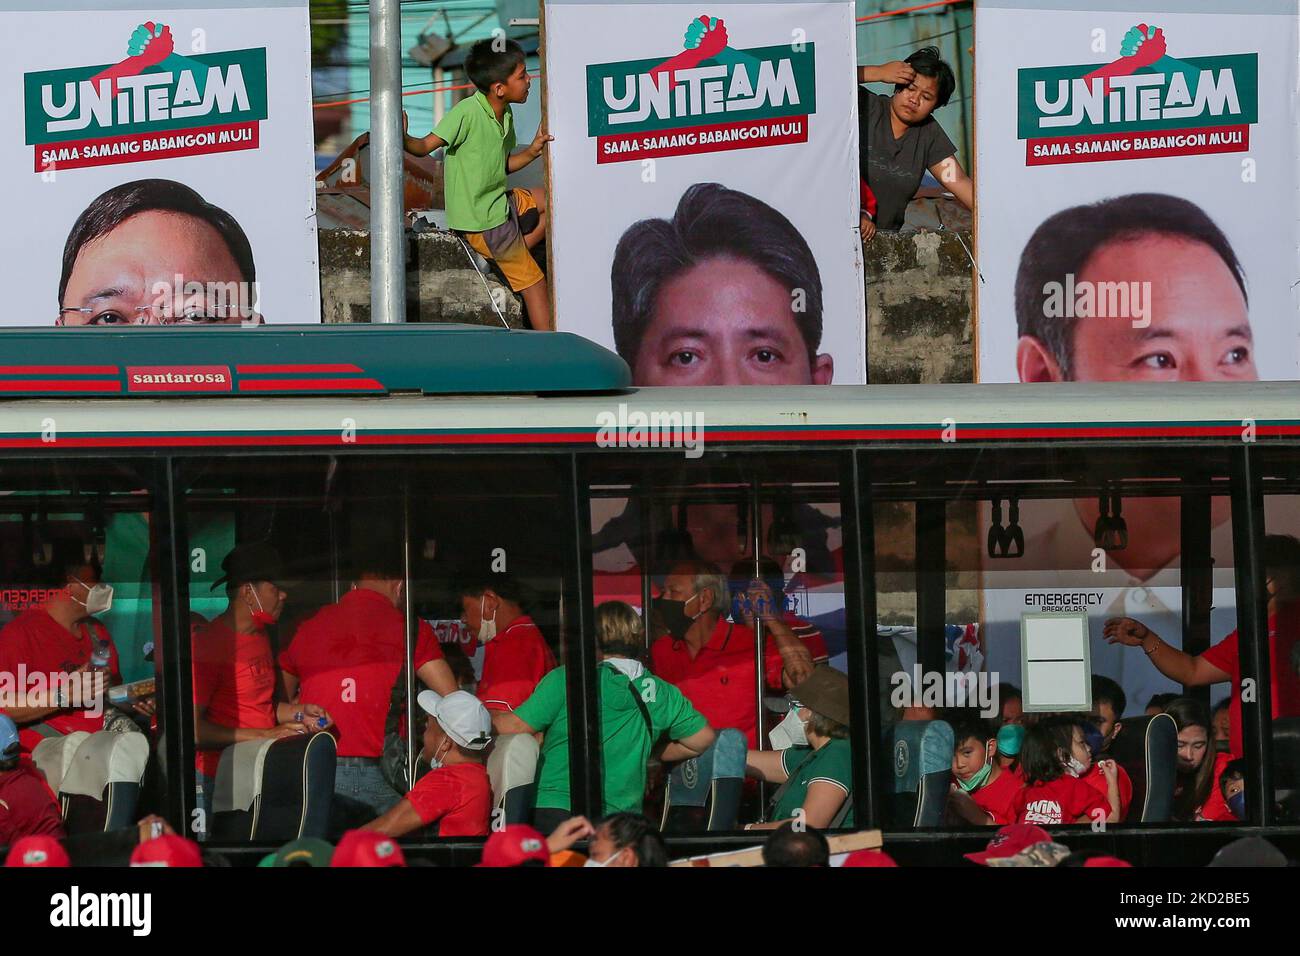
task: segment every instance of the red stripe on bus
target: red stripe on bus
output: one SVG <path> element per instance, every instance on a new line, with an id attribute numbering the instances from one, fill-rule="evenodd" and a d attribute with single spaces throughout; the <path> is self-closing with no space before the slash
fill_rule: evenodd
<path id="1" fill-rule="evenodd" d="M 121 382 L 116 380 L 12 380 L 8 381 L 0 381 L 0 392 L 21 392 L 25 393 L 46 392 L 121 392 L 122 388 Z"/>
<path id="2" fill-rule="evenodd" d="M 258 391 L 300 391 L 343 390 L 354 391 L 361 390 L 384 391 L 384 386 L 376 380 L 367 378 L 355 379 L 241 379 L 239 383 L 239 392 Z"/>
<path id="3" fill-rule="evenodd" d="M 276 365 L 242 365 L 236 366 L 236 372 L 241 375 L 246 374 L 335 374 L 364 373 L 363 369 L 355 365 L 347 364 L 278 364 Z"/>
<path id="4" fill-rule="evenodd" d="M 0 365 L 0 375 L 42 374 L 47 375 L 117 375 L 121 370 L 116 366 L 42 365 Z"/>

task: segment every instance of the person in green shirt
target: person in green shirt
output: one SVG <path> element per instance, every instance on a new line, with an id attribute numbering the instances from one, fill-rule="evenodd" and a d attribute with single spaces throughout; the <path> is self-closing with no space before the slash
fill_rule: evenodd
<path id="1" fill-rule="evenodd" d="M 809 828 L 825 829 L 835 825 L 852 828 L 854 822 L 851 805 L 852 781 L 848 688 L 847 676 L 827 665 L 818 665 L 810 676 L 790 690 L 791 710 L 780 727 L 796 744 L 786 749 L 765 751 L 749 750 L 746 761 L 746 774 L 782 786 L 774 795 L 770 822 L 746 825 L 745 830 L 775 829 L 790 821 L 800 821 Z M 809 746 L 799 746 L 800 739 Z"/>
<path id="2" fill-rule="evenodd" d="M 542 191 L 508 187 L 506 177 L 538 159 L 551 139 L 543 122 L 530 145 L 515 154 L 515 129 L 510 104 L 526 102 L 531 84 L 522 48 L 515 41 L 486 38 L 472 45 L 465 59 L 465 70 L 478 92 L 456 104 L 427 136 L 417 138 L 406 133 L 406 115 L 403 121 L 405 150 L 419 157 L 445 147 L 444 188 L 448 225 L 484 257 L 495 260 L 514 292 L 522 295 L 532 329 L 553 329 L 547 283 L 530 250 L 546 236 L 546 206 Z"/>
<path id="3" fill-rule="evenodd" d="M 635 609 L 622 601 L 603 602 L 595 611 L 596 641 L 600 658 L 598 694 L 601 724 L 603 814 L 642 812 L 647 762 L 656 743 L 666 735 L 670 740 L 660 756 L 667 763 L 700 755 L 715 742 L 715 732 L 677 688 L 650 673 L 637 658 L 644 650 L 642 622 Z M 494 712 L 493 721 L 496 734 L 542 733 L 534 826 L 547 833 L 571 816 L 568 722 L 565 667 L 559 667 L 546 674 L 530 697 L 512 713 Z"/>

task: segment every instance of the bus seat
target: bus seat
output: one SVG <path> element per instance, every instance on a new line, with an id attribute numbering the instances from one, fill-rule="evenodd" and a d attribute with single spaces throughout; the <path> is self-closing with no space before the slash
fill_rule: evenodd
<path id="1" fill-rule="evenodd" d="M 71 734 L 48 737 L 36 745 L 32 752 L 32 760 L 45 777 L 48 785 L 53 792 L 58 793 L 62 783 L 79 747 L 91 734 L 86 731 L 76 731 Z"/>
<path id="2" fill-rule="evenodd" d="M 492 786 L 494 811 L 502 811 L 505 824 L 529 823 L 536 795 L 536 774 L 539 756 L 539 744 L 533 734 L 517 733 L 497 737 L 487 763 L 487 770 Z"/>
<path id="3" fill-rule="evenodd" d="M 141 782 L 149 759 L 150 748 L 147 736 L 140 733 L 119 733 L 100 731 L 86 736 L 76 750 L 74 758 L 64 774 L 58 791 L 68 834 L 98 832 L 130 826 L 135 823 Z"/>
<path id="4" fill-rule="evenodd" d="M 1175 720 L 1168 714 L 1157 714 L 1148 721 L 1143 734 L 1143 751 L 1145 760 L 1144 795 L 1139 805 L 1135 784 L 1134 802 L 1129 815 L 1133 816 L 1133 807 L 1141 806 L 1138 822 L 1169 822 L 1172 813 L 1177 771 L 1177 730 Z M 1212 759 L 1214 754 L 1208 753 L 1206 759 Z"/>
<path id="5" fill-rule="evenodd" d="M 1140 716 L 1122 719 L 1123 728 L 1102 756 L 1114 759 L 1128 774 L 1133 789 L 1127 822 L 1142 822 L 1145 814 L 1153 814 L 1149 818 L 1152 822 L 1167 821 L 1172 810 L 1172 788 L 1176 782 L 1170 773 L 1176 773 L 1176 732 L 1172 746 L 1166 739 L 1168 727 L 1162 722 L 1156 729 L 1154 738 L 1149 732 L 1154 716 Z M 1147 797 L 1153 776 L 1159 783 L 1161 790 L 1150 803 Z M 1149 750 L 1159 757 L 1157 766 L 1153 768 L 1153 774 L 1148 774 Z M 1160 817 L 1163 806 L 1165 815 Z"/>
<path id="6" fill-rule="evenodd" d="M 670 773 L 665 795 L 661 829 L 665 833 L 680 833 L 735 830 L 744 784 L 747 743 L 744 733 L 732 728 L 718 730 L 715 742 L 698 757 L 679 762 Z"/>
<path id="7" fill-rule="evenodd" d="M 213 839 L 281 843 L 304 837 L 325 838 L 328 831 L 337 759 L 336 740 L 328 733 L 248 741 L 227 747 L 221 755 L 213 796 L 213 818 L 210 829 Z"/>
<path id="8" fill-rule="evenodd" d="M 1272 726 L 1273 740 L 1273 776 L 1274 798 L 1280 806 L 1280 816 L 1283 821 L 1293 822 L 1300 819 L 1300 717 L 1274 718 Z"/>
<path id="9" fill-rule="evenodd" d="M 954 734 L 950 725 L 943 720 L 928 721 L 901 721 L 894 726 L 891 736 L 891 750 L 893 757 L 894 784 L 891 804 L 894 825 L 909 828 L 937 827 L 941 824 L 946 807 L 954 748 Z"/>

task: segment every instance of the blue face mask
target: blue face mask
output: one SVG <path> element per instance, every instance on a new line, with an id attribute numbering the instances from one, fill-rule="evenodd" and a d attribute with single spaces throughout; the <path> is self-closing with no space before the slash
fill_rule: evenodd
<path id="1" fill-rule="evenodd" d="M 1228 808 L 1235 818 L 1239 820 L 1245 820 L 1247 816 L 1245 802 L 1245 791 L 1243 790 L 1233 795 L 1226 800 Z"/>
<path id="2" fill-rule="evenodd" d="M 1086 744 L 1095 759 L 1102 751 L 1105 741 L 1104 735 L 1089 723 L 1085 728 L 1084 735 Z"/>

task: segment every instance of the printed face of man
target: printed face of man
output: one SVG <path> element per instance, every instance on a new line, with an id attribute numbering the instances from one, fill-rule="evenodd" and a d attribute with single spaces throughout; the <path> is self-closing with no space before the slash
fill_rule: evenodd
<path id="1" fill-rule="evenodd" d="M 243 277 L 228 246 L 214 227 L 190 215 L 151 210 L 131 217 L 115 228 L 83 246 L 76 257 L 60 308 L 87 310 L 62 312 L 63 325 L 130 325 L 144 319 L 144 324 L 158 324 L 161 315 L 213 315 L 210 299 L 206 294 L 183 295 L 186 284 L 199 283 L 205 290 L 220 282 L 225 289 L 238 289 Z M 253 301 L 252 289 L 226 297 L 226 312 L 234 312 L 224 322 L 240 324 L 239 307 L 242 301 L 250 312 Z M 182 295 L 174 295 L 180 284 Z M 140 307 L 151 307 L 142 313 Z"/>
<path id="2" fill-rule="evenodd" d="M 1124 283 L 1128 289 L 1141 289 L 1142 310 L 1130 299 L 1130 315 L 1076 319 L 1071 379 L 1081 381 L 1226 381 L 1258 379 L 1246 301 L 1229 267 L 1213 249 L 1202 243 L 1165 235 L 1147 235 L 1105 245 L 1091 256 L 1075 280 L 1077 288 L 1105 289 L 1104 283 Z M 1059 381 L 1064 378 L 1054 358 L 1045 354 L 1035 339 L 1022 337 L 1017 362 L 1022 381 Z"/>
<path id="3" fill-rule="evenodd" d="M 653 314 L 641 341 L 633 370 L 634 383 L 645 386 L 748 385 L 792 385 L 829 384 L 833 374 L 833 357 L 821 354 L 810 364 L 807 346 L 795 321 L 793 293 L 750 261 L 723 255 L 704 260 L 666 283 L 659 290 Z"/>

